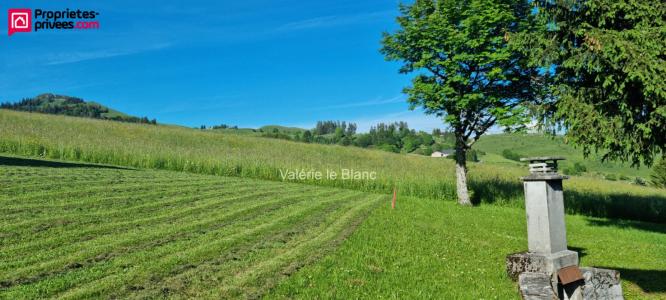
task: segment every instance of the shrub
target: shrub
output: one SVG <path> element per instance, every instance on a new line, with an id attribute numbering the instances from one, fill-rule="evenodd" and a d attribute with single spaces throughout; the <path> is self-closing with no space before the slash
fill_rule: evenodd
<path id="1" fill-rule="evenodd" d="M 389 152 L 399 153 L 399 149 L 394 145 L 386 144 L 381 144 L 383 145 L 379 145 L 378 148 L 379 149 Z"/>
<path id="2" fill-rule="evenodd" d="M 666 188 L 666 157 L 663 157 L 653 168 L 653 172 L 651 176 L 652 180 L 652 184 L 657 187 L 664 188 Z"/>
<path id="3" fill-rule="evenodd" d="M 433 151 L 432 147 L 428 146 L 422 148 L 422 154 L 426 156 L 430 156 L 433 152 Z"/>
<path id="4" fill-rule="evenodd" d="M 502 151 L 502 156 L 507 159 L 516 161 L 520 161 L 521 155 L 509 149 L 506 149 Z"/>
<path id="5" fill-rule="evenodd" d="M 577 161 L 574 165 L 564 170 L 565 174 L 570 175 L 580 175 L 588 170 L 587 169 L 585 166 L 578 162 Z"/>
<path id="6" fill-rule="evenodd" d="M 647 182 L 646 181 L 646 180 L 640 177 L 635 177 L 634 181 L 632 182 L 637 185 L 645 186 Z"/>

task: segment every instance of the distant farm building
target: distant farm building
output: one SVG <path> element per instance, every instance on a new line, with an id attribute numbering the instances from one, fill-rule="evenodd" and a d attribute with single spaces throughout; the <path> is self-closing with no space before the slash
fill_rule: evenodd
<path id="1" fill-rule="evenodd" d="M 431 154 L 431 157 L 441 157 L 446 158 L 450 156 L 455 154 L 455 150 L 451 149 L 447 149 L 449 150 L 435 151 Z"/>

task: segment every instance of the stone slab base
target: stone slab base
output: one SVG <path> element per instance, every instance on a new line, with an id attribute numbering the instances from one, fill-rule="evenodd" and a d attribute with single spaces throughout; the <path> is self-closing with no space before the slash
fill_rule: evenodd
<path id="1" fill-rule="evenodd" d="M 521 297 L 523 300 L 558 300 L 558 297 L 551 285 L 551 276 L 545 273 L 537 272 L 524 272 L 518 275 L 518 279 Z"/>
<path id="2" fill-rule="evenodd" d="M 623 299 L 622 289 L 620 279 L 620 273 L 614 270 L 584 267 L 580 269 L 582 271 L 585 283 L 581 288 L 583 299 L 598 299 L 619 300 Z"/>
<path id="3" fill-rule="evenodd" d="M 506 257 L 506 263 L 507 273 L 510 278 L 515 281 L 518 280 L 519 274 L 526 272 L 537 272 L 549 274 L 553 274 L 563 267 L 578 265 L 578 254 L 573 251 L 566 250 L 551 254 L 541 254 L 526 252 L 511 254 Z"/>
<path id="4" fill-rule="evenodd" d="M 556 300 L 561 299 L 570 300 L 623 300 L 619 271 L 612 270 L 586 267 L 581 269 L 584 278 L 583 282 L 575 282 L 565 286 L 559 285 L 553 288 L 552 275 L 541 272 L 523 272 L 518 275 L 518 280 L 521 298 L 525 300 Z"/>

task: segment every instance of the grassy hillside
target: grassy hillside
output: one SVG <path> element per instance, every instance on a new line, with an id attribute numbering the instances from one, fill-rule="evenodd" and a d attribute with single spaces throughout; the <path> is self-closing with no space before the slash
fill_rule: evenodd
<path id="1" fill-rule="evenodd" d="M 78 298 L 157 298 L 166 296 L 192 298 L 248 298 L 260 295 L 282 278 L 327 252 L 344 238 L 379 200 L 387 197 L 353 191 L 274 182 L 162 171 L 131 170 L 108 167 L 7 157 L 0 158 L 0 299 Z"/>
<path id="2" fill-rule="evenodd" d="M 277 180 L 282 180 L 281 172 L 298 169 L 342 173 L 344 169 L 376 173 L 376 180 L 307 179 L 298 181 L 312 184 L 342 187 L 364 191 L 388 193 L 396 186 L 400 194 L 438 199 L 455 199 L 455 189 L 452 160 L 389 153 L 350 147 L 318 145 L 255 137 L 219 133 L 172 126 L 154 126 L 15 112 L 0 109 L 0 152 L 37 157 L 43 157 L 145 168 L 164 169 L 197 173 Z M 666 223 L 666 194 L 664 190 L 642 187 L 623 182 L 610 182 L 593 178 L 575 177 L 565 183 L 566 206 L 570 213 L 583 213 L 588 215 L 618 217 Z M 522 206 L 522 186 L 518 177 L 526 175 L 525 167 L 512 164 L 479 163 L 470 165 L 470 184 L 475 202 L 496 203 L 518 207 Z"/>
<path id="3" fill-rule="evenodd" d="M 150 120 L 146 117 L 141 118 L 129 115 L 107 107 L 95 102 L 87 102 L 80 98 L 72 97 L 68 96 L 51 94 L 48 93 L 39 95 L 33 98 L 27 98 L 15 103 L 1 103 L 0 108 L 21 111 L 60 115 L 64 115 L 100 119 L 137 123 L 149 123 L 156 124 L 156 119 Z"/>
<path id="4" fill-rule="evenodd" d="M 545 155 L 554 156 L 563 156 L 568 159 L 562 162 L 561 169 L 566 169 L 576 163 L 582 164 L 587 168 L 589 175 L 601 175 L 611 173 L 625 176 L 630 180 L 638 176 L 645 179 L 650 177 L 650 169 L 644 166 L 640 168 L 633 168 L 628 164 L 624 164 L 617 162 L 602 162 L 600 155 L 594 153 L 589 157 L 585 158 L 581 149 L 575 148 L 564 141 L 563 137 L 559 136 L 555 137 L 550 137 L 539 134 L 496 134 L 492 135 L 485 135 L 477 142 L 474 148 L 494 155 L 482 158 L 490 162 L 515 163 L 500 156 L 504 150 L 508 149 L 525 157 L 530 156 L 541 156 Z"/>

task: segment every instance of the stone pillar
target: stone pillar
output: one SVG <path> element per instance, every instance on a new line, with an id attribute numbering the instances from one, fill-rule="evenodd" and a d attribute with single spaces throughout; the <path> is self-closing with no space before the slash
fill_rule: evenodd
<path id="1" fill-rule="evenodd" d="M 564 219 L 564 213 L 562 183 L 564 176 L 554 175 L 537 175 L 523 178 L 524 182 L 525 200 L 525 204 L 527 217 L 528 241 L 528 250 L 533 253 L 550 254 L 562 251 L 567 250 L 566 231 Z"/>
<path id="2" fill-rule="evenodd" d="M 525 198 L 525 205 L 527 218 L 528 246 L 529 253 L 544 256 L 546 264 L 544 271 L 551 273 L 568 266 L 578 265 L 578 254 L 567 249 L 565 218 L 563 199 L 562 181 L 569 178 L 557 173 L 557 161 L 565 159 L 561 157 L 535 157 L 520 160 L 530 162 L 530 175 L 522 178 L 524 186 Z"/>
<path id="3" fill-rule="evenodd" d="M 557 174 L 557 161 L 565 159 L 561 157 L 534 157 L 520 160 L 529 162 L 530 174 L 522 179 L 524 185 L 528 240 L 528 252 L 509 254 L 506 259 L 508 276 L 515 280 L 519 280 L 520 292 L 523 299 L 540 300 L 564 299 L 569 300 L 592 299 L 622 299 L 622 292 L 617 271 L 589 268 L 582 271 L 578 266 L 579 261 L 577 252 L 567 250 L 567 245 L 562 182 L 569 177 Z M 596 280 L 597 277 L 611 280 Z"/>

